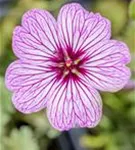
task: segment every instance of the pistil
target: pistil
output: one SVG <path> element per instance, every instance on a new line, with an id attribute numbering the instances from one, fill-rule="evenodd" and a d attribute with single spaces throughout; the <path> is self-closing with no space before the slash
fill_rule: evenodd
<path id="1" fill-rule="evenodd" d="M 65 63 L 66 63 L 66 66 L 69 67 L 72 65 L 72 60 L 69 58 L 68 58 Z"/>

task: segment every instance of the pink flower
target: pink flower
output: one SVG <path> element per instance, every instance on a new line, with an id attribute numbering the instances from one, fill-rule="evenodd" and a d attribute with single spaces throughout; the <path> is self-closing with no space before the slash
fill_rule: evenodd
<path id="1" fill-rule="evenodd" d="M 130 62 L 130 56 L 128 48 L 124 43 L 114 40 L 110 40 L 111 32 L 111 28 L 110 21 L 98 14 L 90 13 L 78 4 L 73 2 L 72 4 L 68 4 L 62 7 L 56 21 L 50 13 L 44 10 L 36 9 L 31 10 L 25 13 L 22 19 L 22 25 L 16 27 L 13 33 L 13 50 L 18 59 L 9 66 L 6 72 L 6 84 L 8 89 L 14 92 L 12 101 L 16 108 L 18 110 L 23 113 L 31 113 L 39 111 L 47 107 L 47 113 L 49 120 L 53 127 L 59 130 L 68 130 L 74 127 L 95 127 L 100 121 L 102 114 L 102 103 L 100 95 L 98 91 L 104 91 L 115 92 L 123 88 L 129 79 L 130 77 L 130 70 L 125 65 Z"/>

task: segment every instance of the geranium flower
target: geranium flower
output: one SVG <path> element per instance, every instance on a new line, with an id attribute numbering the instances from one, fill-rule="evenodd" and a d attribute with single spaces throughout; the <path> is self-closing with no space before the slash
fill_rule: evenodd
<path id="1" fill-rule="evenodd" d="M 59 130 L 68 130 L 74 127 L 95 127 L 100 121 L 102 114 L 102 103 L 99 91 L 104 91 L 115 92 L 123 88 L 129 79 L 130 77 L 130 70 L 125 65 L 130 62 L 130 56 L 128 48 L 125 44 L 116 40 L 110 40 L 111 34 L 111 28 L 110 21 L 103 17 L 98 13 L 90 13 L 77 3 L 70 4 L 67 4 L 61 8 L 58 17 L 56 21 L 50 13 L 44 10 L 37 9 L 33 9 L 25 13 L 23 17 L 21 26 L 16 27 L 13 33 L 13 50 L 18 59 L 9 66 L 6 72 L 6 84 L 8 89 L 14 92 L 12 101 L 17 110 L 23 113 L 31 113 L 39 111 L 47 107 L 47 113 L 49 120 L 53 127 Z"/>

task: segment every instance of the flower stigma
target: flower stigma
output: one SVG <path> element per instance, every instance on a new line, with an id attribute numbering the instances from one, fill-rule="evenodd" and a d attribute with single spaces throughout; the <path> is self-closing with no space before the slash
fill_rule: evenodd
<path id="1" fill-rule="evenodd" d="M 69 58 L 68 58 L 65 63 L 66 63 L 66 66 L 69 67 L 72 65 L 72 60 Z"/>

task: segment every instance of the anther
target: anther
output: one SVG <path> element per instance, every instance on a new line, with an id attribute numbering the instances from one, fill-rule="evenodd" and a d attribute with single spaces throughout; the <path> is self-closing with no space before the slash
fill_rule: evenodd
<path id="1" fill-rule="evenodd" d="M 69 74 L 69 70 L 65 70 L 67 71 L 64 71 L 63 75 L 64 77 Z"/>
<path id="2" fill-rule="evenodd" d="M 75 66 L 76 65 L 80 62 L 80 59 L 76 59 L 74 62 Z"/>
<path id="3" fill-rule="evenodd" d="M 70 71 L 74 74 L 79 75 L 79 74 L 78 70 L 74 69 L 73 69 Z"/>

